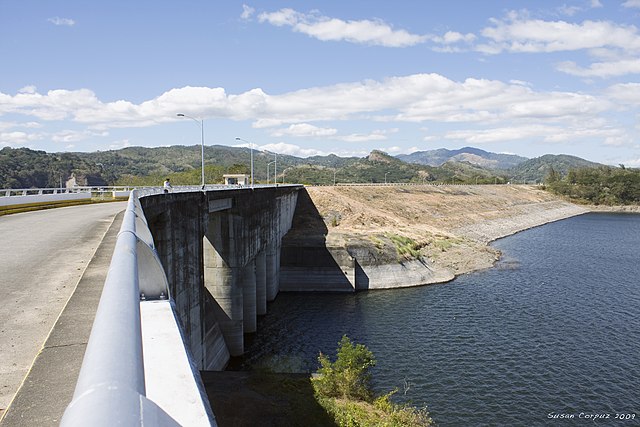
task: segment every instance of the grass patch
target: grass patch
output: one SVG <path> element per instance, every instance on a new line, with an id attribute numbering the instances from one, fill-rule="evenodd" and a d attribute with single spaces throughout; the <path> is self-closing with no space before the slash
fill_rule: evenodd
<path id="1" fill-rule="evenodd" d="M 453 237 L 439 235 L 434 237 L 433 241 L 431 243 L 434 248 L 438 249 L 442 252 L 445 252 L 454 246 L 459 244 L 463 241 L 462 239 Z"/>
<path id="2" fill-rule="evenodd" d="M 385 237 L 389 238 L 394 245 L 397 251 L 399 257 L 399 261 L 408 260 L 412 260 L 420 258 L 421 254 L 421 250 L 424 245 L 418 242 L 413 239 L 403 236 L 391 233 L 387 233 Z"/>

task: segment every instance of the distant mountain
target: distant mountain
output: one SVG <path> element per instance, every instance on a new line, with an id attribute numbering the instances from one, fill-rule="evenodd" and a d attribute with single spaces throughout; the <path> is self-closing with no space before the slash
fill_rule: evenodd
<path id="1" fill-rule="evenodd" d="M 509 175 L 515 182 L 524 181 L 533 181 L 542 182 L 552 169 L 562 176 L 566 176 L 570 169 L 585 168 L 596 168 L 604 165 L 588 161 L 579 157 L 568 155 L 554 155 L 548 154 L 540 157 L 527 160 L 521 163 L 509 170 Z"/>
<path id="2" fill-rule="evenodd" d="M 416 152 L 406 155 L 398 155 L 397 158 L 409 163 L 413 163 L 434 166 L 440 166 L 447 162 L 464 162 L 484 168 L 495 170 L 506 170 L 514 167 L 527 160 L 527 158 L 510 154 L 501 154 L 488 152 L 483 150 L 471 147 L 465 147 L 457 150 L 440 149 Z"/>
<path id="3" fill-rule="evenodd" d="M 313 184 L 351 183 L 377 183 L 392 182 L 399 183 L 446 182 L 483 184 L 543 180 L 552 168 L 562 176 L 572 168 L 601 166 L 573 156 L 546 155 L 536 159 L 527 160 L 518 156 L 492 153 L 468 147 L 458 150 L 433 150 L 395 157 L 376 149 L 364 158 L 351 157 L 345 158 L 333 155 L 302 158 L 253 149 L 254 178 L 257 183 L 273 182 L 276 169 L 273 162 L 277 157 L 277 176 L 279 181 Z M 195 185 L 201 181 L 201 145 L 147 148 L 137 147 L 87 153 L 48 153 L 25 148 L 15 149 L 7 147 L 0 150 L 0 188 L 58 187 L 74 175 L 78 185 L 159 185 L 167 176 L 177 185 Z M 205 146 L 205 181 L 209 183 L 221 182 L 224 173 L 250 173 L 251 151 L 248 147 Z M 517 164 L 509 170 L 503 168 L 512 163 Z"/>

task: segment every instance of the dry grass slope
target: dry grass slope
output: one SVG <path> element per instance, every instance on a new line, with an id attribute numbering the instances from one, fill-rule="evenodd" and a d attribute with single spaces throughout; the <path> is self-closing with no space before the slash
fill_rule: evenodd
<path id="1" fill-rule="evenodd" d="M 371 243 L 379 249 L 385 241 L 403 241 L 439 269 L 447 270 L 455 275 L 490 267 L 500 255 L 486 244 L 490 241 L 529 228 L 549 222 L 583 213 L 586 209 L 569 203 L 535 186 L 515 185 L 460 185 L 456 186 L 354 186 L 308 187 L 308 193 L 322 216 L 328 229 L 327 243 L 349 246 L 357 241 Z"/>

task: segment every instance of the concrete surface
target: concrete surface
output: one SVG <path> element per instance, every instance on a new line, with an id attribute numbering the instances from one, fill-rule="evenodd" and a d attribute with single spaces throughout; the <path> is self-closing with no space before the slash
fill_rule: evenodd
<path id="1" fill-rule="evenodd" d="M 60 415 L 41 418 L 29 418 L 33 410 L 48 412 L 44 406 L 49 405 L 64 409 L 68 403 L 65 397 L 65 386 L 72 394 L 86 342 L 93 320 L 97 303 L 114 248 L 99 247 L 116 214 L 125 208 L 126 202 L 111 203 L 70 207 L 17 214 L 0 217 L 0 342 L 0 414 L 2 426 L 9 425 L 57 425 Z M 22 388 L 36 393 L 16 399 L 10 411 L 5 412 L 24 380 Z M 119 227 L 111 227 L 113 241 Z M 70 304 L 75 299 L 86 299 L 81 303 Z M 68 302 L 64 317 L 60 314 Z M 80 286 L 81 277 L 88 284 Z M 34 363 L 36 356 L 44 363 Z M 76 296 L 69 300 L 77 286 Z M 51 376 L 51 370 L 53 366 L 57 370 Z M 57 320 L 59 326 L 51 331 Z"/>

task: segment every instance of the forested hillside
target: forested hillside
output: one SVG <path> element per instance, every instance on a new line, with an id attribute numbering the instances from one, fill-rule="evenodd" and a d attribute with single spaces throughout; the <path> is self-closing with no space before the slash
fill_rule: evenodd
<path id="1" fill-rule="evenodd" d="M 272 183 L 276 174 L 278 182 L 298 183 L 314 185 L 330 185 L 334 183 L 439 183 L 474 184 L 526 183 L 541 182 L 553 170 L 558 180 L 562 180 L 572 170 L 582 168 L 592 169 L 606 167 L 577 157 L 564 155 L 548 155 L 523 161 L 522 157 L 491 153 L 467 147 L 459 150 L 435 150 L 417 153 L 419 158 L 427 153 L 435 159 L 447 161 L 436 166 L 408 162 L 374 149 L 367 157 L 339 157 L 334 154 L 302 158 L 253 149 L 254 178 L 256 183 Z M 22 148 L 18 149 L 6 148 L 0 150 L 0 188 L 64 187 L 68 179 L 74 176 L 78 185 L 100 186 L 104 185 L 159 186 L 168 176 L 175 185 L 196 185 L 201 183 L 201 145 L 146 148 L 142 147 L 130 147 L 118 150 L 87 153 L 49 153 Z M 250 173 L 252 152 L 248 147 L 205 146 L 205 182 L 211 184 L 221 183 L 223 173 Z M 517 166 L 509 170 L 497 169 L 497 165 L 503 166 L 516 161 Z"/>
<path id="2" fill-rule="evenodd" d="M 0 188 L 48 188 L 64 186 L 73 173 L 79 181 L 85 182 L 89 185 L 106 185 L 108 181 L 108 176 L 105 180 L 101 166 L 84 159 L 73 153 L 65 153 L 49 154 L 43 151 L 36 151 L 25 148 L 13 149 L 6 147 L 0 150 Z"/>
<path id="3" fill-rule="evenodd" d="M 571 169 L 564 177 L 552 168 L 546 180 L 546 185 L 548 189 L 557 194 L 567 196 L 573 200 L 591 204 L 614 205 L 640 204 L 640 169 L 619 168 L 602 166 L 604 167 Z"/>

